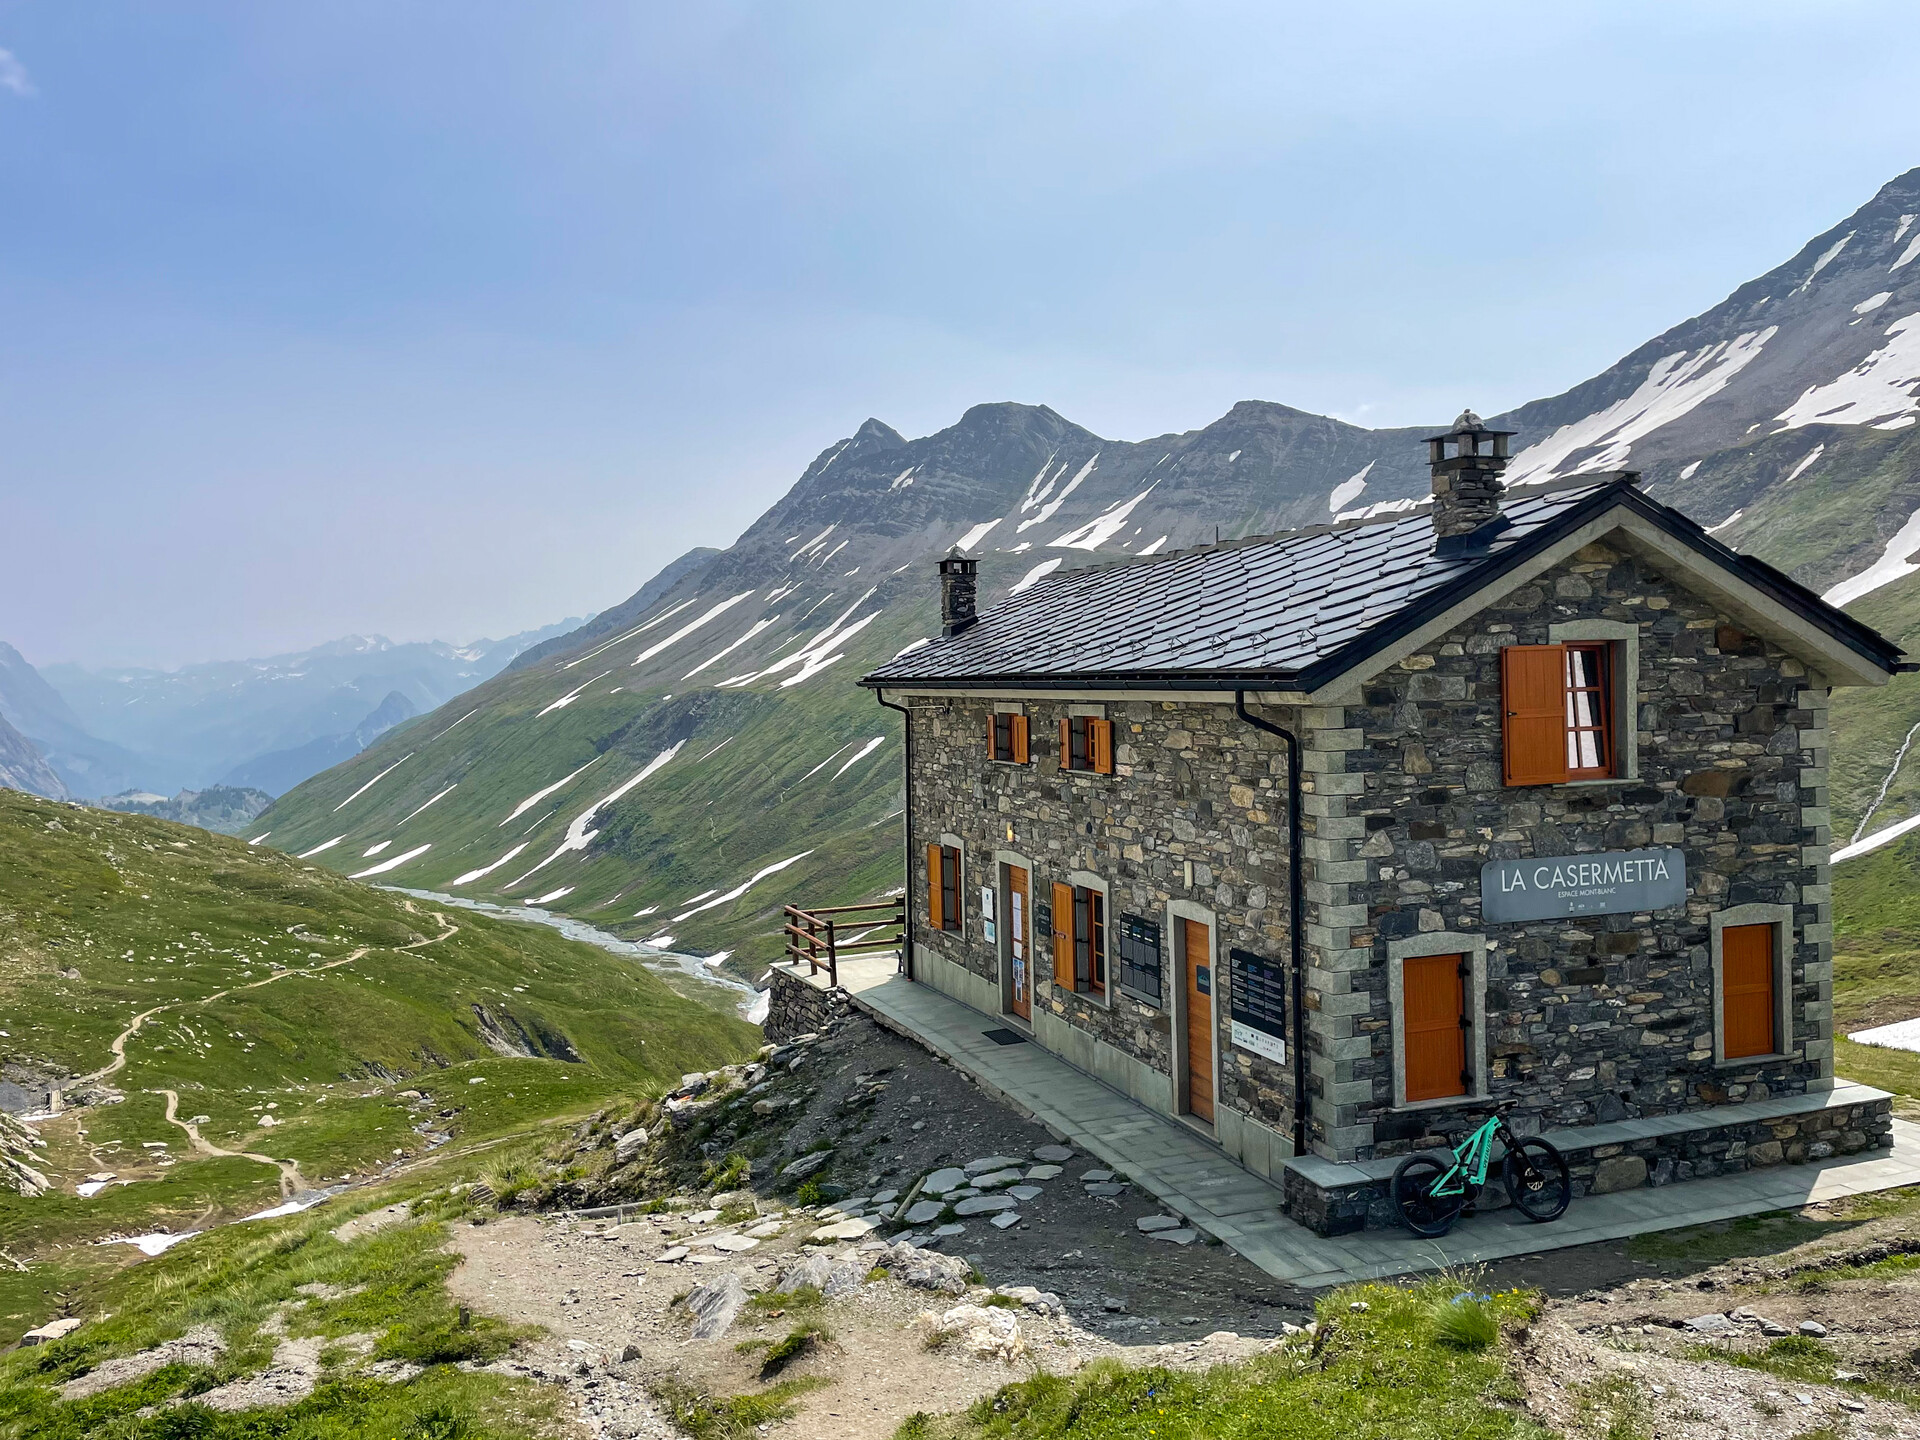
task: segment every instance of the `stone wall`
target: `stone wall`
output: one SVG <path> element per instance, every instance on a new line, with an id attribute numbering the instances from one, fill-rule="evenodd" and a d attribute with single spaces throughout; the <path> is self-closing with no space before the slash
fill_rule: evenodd
<path id="1" fill-rule="evenodd" d="M 1826 691 L 1800 664 L 1635 559 L 1596 543 L 1369 681 L 1355 703 L 1305 716 L 1323 820 L 1319 840 L 1309 845 L 1311 1004 L 1315 1012 L 1314 1151 L 1338 1160 L 1401 1153 L 1471 1126 L 1463 1109 L 1394 1111 L 1388 943 L 1429 931 L 1486 932 L 1487 1072 L 1494 1095 L 1515 1101 L 1518 1130 L 1590 1124 L 1804 1092 L 1830 1079 L 1830 912 L 1826 883 Z M 1500 648 L 1550 641 L 1552 625 L 1597 620 L 1629 626 L 1638 637 L 1637 778 L 1628 781 L 1505 788 L 1501 774 Z M 1683 910 L 1485 927 L 1480 914 L 1479 868 L 1487 859 L 1561 856 L 1654 845 L 1684 850 L 1690 899 Z M 1786 1060 L 1716 1066 L 1710 915 L 1743 902 L 1793 907 L 1791 1032 Z"/>
<path id="2" fill-rule="evenodd" d="M 1170 906 L 1178 900 L 1211 913 L 1216 951 L 1215 1052 L 1219 1060 L 1218 1102 L 1282 1131 L 1291 1127 L 1291 1070 L 1227 1044 L 1226 956 L 1235 947 L 1283 961 L 1289 955 L 1285 754 L 1280 742 L 1237 719 L 1231 705 L 1128 700 L 1099 707 L 1114 726 L 1114 775 L 1061 770 L 1057 729 L 1068 704 L 1027 701 L 1032 756 L 1026 766 L 993 762 L 985 750 L 990 700 L 911 700 L 914 770 L 910 778 L 914 855 L 950 834 L 962 840 L 962 930 L 936 932 L 928 927 L 924 862 L 919 860 L 913 889 L 915 946 L 964 967 L 999 989 L 1002 946 L 984 939 L 979 890 L 999 882 L 996 851 L 1032 860 L 1034 1006 L 1163 1075 L 1174 1071 L 1174 993 L 1179 984 Z M 1107 999 L 1058 988 L 1051 983 L 1051 884 L 1070 883 L 1074 870 L 1097 876 L 1109 887 L 1109 979 Z M 1135 914 L 1162 926 L 1162 1000 L 1156 1006 L 1118 990 L 1117 922 L 1121 914 Z M 1265 717 L 1286 725 L 1289 714 L 1274 709 Z"/>
<path id="3" fill-rule="evenodd" d="M 802 1034 L 822 1031 L 834 1019 L 848 1012 L 851 1003 L 846 990 L 821 988 L 777 965 L 771 971 L 768 1015 L 762 1027 L 769 1041 L 783 1042 Z"/>
<path id="4" fill-rule="evenodd" d="M 1579 1144 L 1563 1133 L 1555 1136 L 1569 1165 L 1575 1198 L 1670 1184 L 1786 1164 L 1800 1164 L 1892 1146 L 1891 1097 L 1879 1092 L 1877 1099 L 1764 1118 L 1742 1118 L 1723 1109 L 1699 1128 L 1677 1129 L 1663 1134 L 1610 1138 L 1611 1127 L 1598 1127 L 1597 1143 Z M 1393 1229 L 1401 1224 L 1391 1198 L 1389 1173 L 1380 1165 L 1363 1175 L 1356 1166 L 1288 1168 L 1283 1183 L 1283 1206 L 1290 1217 L 1326 1236 L 1350 1233 L 1363 1228 Z M 1477 1204 L 1482 1211 L 1503 1208 L 1510 1203 L 1496 1166 Z M 1338 1182 L 1330 1178 L 1329 1168 L 1347 1172 Z"/>

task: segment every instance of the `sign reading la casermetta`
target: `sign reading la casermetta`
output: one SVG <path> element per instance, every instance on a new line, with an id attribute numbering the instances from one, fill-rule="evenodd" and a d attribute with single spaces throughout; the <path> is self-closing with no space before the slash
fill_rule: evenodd
<path id="1" fill-rule="evenodd" d="M 1488 861 L 1482 868 L 1482 914 L 1487 923 L 1521 922 L 1569 915 L 1650 912 L 1683 904 L 1687 895 L 1684 854 L 1674 847 L 1571 856 Z"/>

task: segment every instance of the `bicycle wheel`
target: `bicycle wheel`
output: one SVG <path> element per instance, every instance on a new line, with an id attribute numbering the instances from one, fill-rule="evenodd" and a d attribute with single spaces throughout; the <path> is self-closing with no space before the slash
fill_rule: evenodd
<path id="1" fill-rule="evenodd" d="M 1453 1157 L 1430 1154 L 1415 1154 L 1404 1159 L 1395 1170 L 1391 1184 L 1391 1194 L 1403 1224 L 1411 1231 L 1422 1236 L 1436 1237 L 1448 1234 L 1464 1206 L 1467 1198 L 1463 1190 L 1458 1194 L 1433 1195 L 1432 1186 L 1454 1168 Z"/>
<path id="2" fill-rule="evenodd" d="M 1515 1206 L 1533 1222 L 1548 1222 L 1559 1218 L 1568 1207 L 1571 1197 L 1571 1181 L 1568 1167 L 1562 1155 L 1551 1143 L 1538 1137 L 1517 1141 L 1508 1148 L 1503 1164 L 1503 1175 L 1506 1188 Z"/>

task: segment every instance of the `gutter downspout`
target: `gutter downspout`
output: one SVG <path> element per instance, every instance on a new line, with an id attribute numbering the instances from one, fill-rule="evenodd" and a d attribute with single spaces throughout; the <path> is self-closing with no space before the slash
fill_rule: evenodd
<path id="1" fill-rule="evenodd" d="M 1295 1092 L 1293 1145 L 1296 1156 L 1306 1155 L 1307 1117 L 1310 1104 L 1307 1074 L 1306 1045 L 1303 923 L 1304 919 L 1301 810 L 1302 770 L 1300 739 L 1291 732 L 1247 711 L 1245 690 L 1235 690 L 1235 715 L 1246 723 L 1286 742 L 1287 758 L 1290 928 Z"/>
<path id="2" fill-rule="evenodd" d="M 914 957 L 912 933 L 915 913 L 913 898 L 914 852 L 912 831 L 911 782 L 913 755 L 911 717 L 907 707 L 886 701 L 882 692 L 876 688 L 875 693 L 878 704 L 903 715 L 903 920 L 901 956 L 901 972 L 911 981 L 914 977 Z"/>

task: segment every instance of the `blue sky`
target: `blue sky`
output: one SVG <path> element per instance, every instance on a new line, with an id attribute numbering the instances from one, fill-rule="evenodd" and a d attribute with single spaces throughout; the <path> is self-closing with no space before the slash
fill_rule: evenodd
<path id="1" fill-rule="evenodd" d="M 1421 4 L 677 5 L 340 0 L 301 4 L 0 0 L 0 484 L 6 495 L 0 633 L 37 662 L 170 663 L 282 651 L 352 631 L 463 641 L 613 604 L 686 546 L 728 543 L 823 448 L 871 414 L 920 435 L 987 399 L 1046 403 L 1097 432 L 1127 439 L 1206 424 L 1239 398 L 1266 398 L 1368 424 L 1427 423 L 1560 391 L 1784 258 L 1920 159 L 1909 6 L 1889 3 Z"/>

